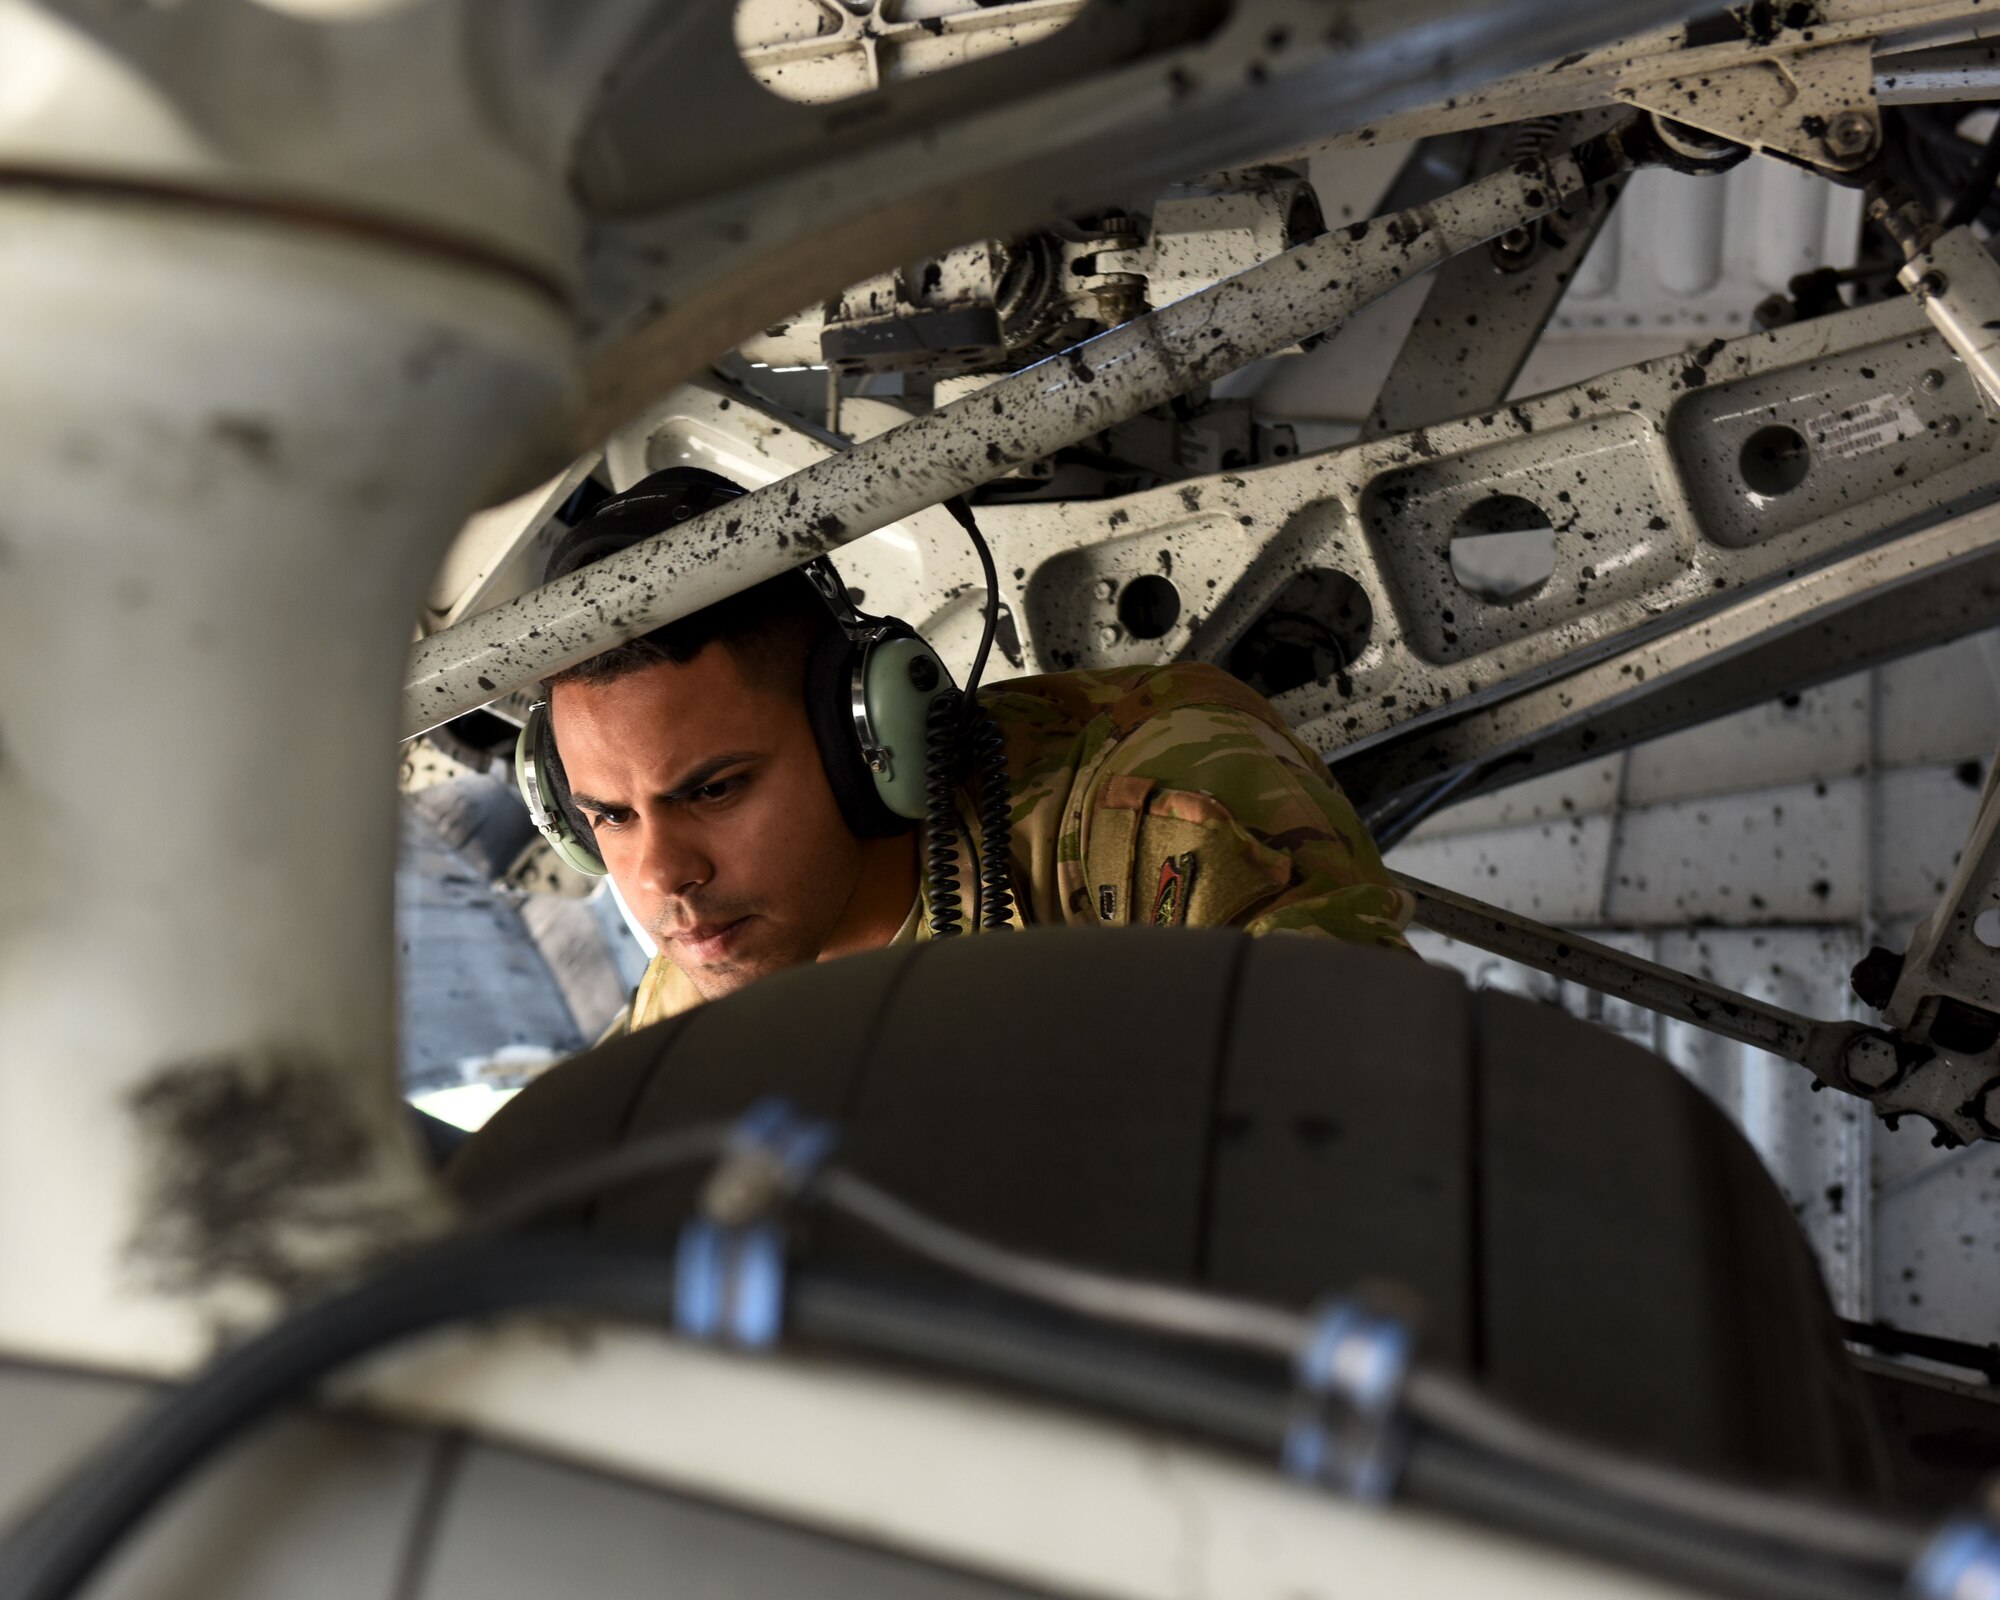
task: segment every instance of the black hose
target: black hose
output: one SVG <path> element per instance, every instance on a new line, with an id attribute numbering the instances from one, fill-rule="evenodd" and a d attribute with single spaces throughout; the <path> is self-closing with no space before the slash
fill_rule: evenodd
<path id="1" fill-rule="evenodd" d="M 1750 1600 L 1904 1600 L 1902 1574 L 1865 1574 L 1821 1559 L 1796 1545 L 1755 1543 L 1736 1535 L 1662 1517 L 1656 1509 L 1596 1494 L 1589 1484 L 1553 1476 L 1480 1452 L 1426 1430 L 1413 1441 L 1403 1472 L 1402 1493 L 1411 1503 L 1429 1506 L 1508 1532 L 1641 1569 L 1702 1589 Z"/>
<path id="2" fill-rule="evenodd" d="M 939 693 L 929 708 L 926 731 L 924 856 L 925 886 L 931 936 L 935 939 L 955 937 L 964 930 L 956 850 L 959 829 L 956 796 L 961 754 L 962 714 L 961 697 L 954 691 Z"/>
<path id="3" fill-rule="evenodd" d="M 1247 1359 L 1226 1363 L 1117 1333 L 1090 1319 L 1028 1310 L 1010 1299 L 981 1300 L 813 1268 L 795 1278 L 789 1325 L 798 1335 L 963 1375 L 967 1373 L 1090 1408 L 1197 1432 L 1269 1462 L 1278 1457 L 1295 1404 L 1286 1372 L 1277 1363 Z M 1784 1540 L 1763 1541 L 1698 1521 L 1662 1515 L 1655 1506 L 1598 1491 L 1593 1484 L 1471 1447 L 1425 1426 L 1411 1438 L 1399 1495 L 1406 1501 L 1748 1600 L 1902 1600 L 1901 1571 L 1865 1572 Z"/>
<path id="4" fill-rule="evenodd" d="M 0 1595 L 9 1600 L 69 1600 L 120 1540 L 166 1493 L 240 1431 L 345 1363 L 397 1340 L 436 1327 L 516 1311 L 554 1307 L 664 1323 L 674 1314 L 674 1273 L 660 1248 L 546 1236 L 449 1242 L 383 1269 L 353 1289 L 291 1315 L 224 1356 L 142 1415 L 21 1521 L 0 1545 Z"/>
<path id="5" fill-rule="evenodd" d="M 117 1543 L 165 1494 L 238 1432 L 351 1360 L 429 1328 L 512 1312 L 560 1308 L 661 1324 L 673 1319 L 676 1278 L 661 1248 L 552 1235 L 451 1241 L 389 1267 L 343 1294 L 288 1317 L 164 1399 L 62 1485 L 0 1545 L 0 1594 L 11 1600 L 69 1600 Z M 1158 1424 L 1193 1429 L 1270 1461 L 1283 1435 L 1292 1398 L 1282 1364 L 1261 1358 L 1224 1359 L 1111 1330 L 1090 1318 L 1036 1310 L 1012 1300 L 941 1293 L 937 1286 L 890 1287 L 834 1269 L 805 1265 L 791 1275 L 788 1329 L 810 1339 L 982 1376 Z M 1475 1448 L 1423 1426 L 1411 1440 L 1402 1491 L 1412 1501 L 1756 1600 L 1890 1600 L 1901 1591 L 1898 1579 L 1842 1566 L 1795 1542 L 1754 1539 L 1514 1458 Z"/>
<path id="6" fill-rule="evenodd" d="M 1950 208 L 1943 219 L 1942 226 L 1947 230 L 1968 224 L 1980 214 L 2000 177 L 2000 118 L 1996 118 L 1994 127 L 1972 169 L 1957 192 Z"/>
<path id="7" fill-rule="evenodd" d="M 1284 1369 L 1278 1363 L 1228 1360 L 1109 1328 L 1100 1321 L 1027 1306 L 1010 1297 L 971 1293 L 945 1284 L 899 1284 L 835 1269 L 809 1268 L 797 1274 L 788 1307 L 788 1327 L 800 1337 L 926 1366 L 945 1374 L 973 1375 L 1096 1410 L 1182 1428 L 1273 1461 L 1279 1453 L 1291 1407 Z"/>

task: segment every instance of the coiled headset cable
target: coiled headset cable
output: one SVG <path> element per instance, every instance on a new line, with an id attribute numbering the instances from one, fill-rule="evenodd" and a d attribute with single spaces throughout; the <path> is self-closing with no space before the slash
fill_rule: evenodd
<path id="1" fill-rule="evenodd" d="M 953 691 L 938 695 L 929 708 L 926 731 L 926 811 L 923 849 L 930 932 L 933 938 L 952 938 L 963 930 L 956 848 L 959 829 L 956 794 L 961 759 L 962 697 Z"/>
<path id="2" fill-rule="evenodd" d="M 964 930 L 956 847 L 961 830 L 956 804 L 957 784 L 969 774 L 975 790 L 979 838 L 968 842 L 978 865 L 980 928 L 990 932 L 1010 927 L 1014 894 L 1011 875 L 1011 798 L 1003 735 L 989 712 L 977 701 L 977 692 L 998 626 L 997 568 L 965 498 L 955 495 L 943 504 L 969 535 L 983 571 L 986 599 L 981 638 L 963 691 L 941 695 L 932 703 L 926 730 L 925 882 L 932 938 L 955 937 Z"/>

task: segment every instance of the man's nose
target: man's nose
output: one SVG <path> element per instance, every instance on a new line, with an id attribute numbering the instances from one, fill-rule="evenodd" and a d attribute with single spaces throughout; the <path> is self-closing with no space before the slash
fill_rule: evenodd
<path id="1" fill-rule="evenodd" d="M 682 896 L 705 885 L 713 875 L 712 863 L 691 830 L 678 826 L 671 819 L 651 822 L 645 830 L 640 867 L 641 888 L 656 899 Z"/>

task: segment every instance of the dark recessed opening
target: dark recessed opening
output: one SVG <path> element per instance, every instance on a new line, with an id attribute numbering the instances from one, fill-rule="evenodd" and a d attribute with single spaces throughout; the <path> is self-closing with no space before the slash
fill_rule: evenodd
<path id="1" fill-rule="evenodd" d="M 1548 514 L 1533 502 L 1515 495 L 1491 495 L 1466 508 L 1457 521 L 1448 553 L 1453 576 L 1462 588 L 1482 599 L 1503 603 L 1517 601 L 1539 590 L 1554 573 L 1556 562 L 1556 535 Z"/>
<path id="2" fill-rule="evenodd" d="M 1797 430 L 1783 424 L 1772 424 L 1758 429 L 1744 442 L 1739 459 L 1739 468 L 1746 486 L 1754 493 L 1765 496 L 1783 495 L 1799 487 L 1807 476 L 1812 464 L 1807 442 Z"/>
<path id="3" fill-rule="evenodd" d="M 1328 681 L 1348 668 L 1367 645 L 1372 626 L 1372 611 L 1366 593 L 1349 575 L 1333 569 L 1313 568 L 1292 577 L 1232 649 L 1226 664 L 1231 673 L 1268 698 L 1311 683 Z"/>
<path id="4" fill-rule="evenodd" d="M 1167 634 L 1179 619 L 1181 608 L 1180 593 L 1171 580 L 1156 574 L 1146 574 L 1129 581 L 1119 594 L 1117 606 L 1119 620 L 1129 634 L 1138 639 L 1157 639 Z"/>

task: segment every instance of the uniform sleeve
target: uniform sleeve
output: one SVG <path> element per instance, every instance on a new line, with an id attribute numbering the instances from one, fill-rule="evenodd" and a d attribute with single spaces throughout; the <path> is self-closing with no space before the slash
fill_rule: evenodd
<path id="1" fill-rule="evenodd" d="M 1408 950 L 1403 934 L 1415 909 L 1412 897 L 1391 879 L 1357 815 L 1316 756 L 1279 728 L 1233 705 L 1180 705 L 1149 716 L 1106 753 L 1074 811 L 1071 856 L 1081 880 L 1071 891 L 1103 923 L 1240 927 L 1256 934 L 1288 932 Z"/>

